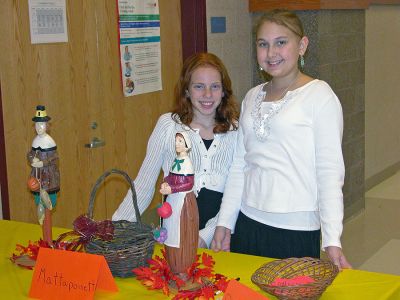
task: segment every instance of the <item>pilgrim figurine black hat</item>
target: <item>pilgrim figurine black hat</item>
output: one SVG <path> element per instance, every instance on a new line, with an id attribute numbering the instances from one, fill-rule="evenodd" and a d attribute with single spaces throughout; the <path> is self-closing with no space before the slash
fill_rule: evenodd
<path id="1" fill-rule="evenodd" d="M 37 105 L 39 106 L 36 106 L 36 112 L 35 117 L 32 118 L 32 121 L 37 122 L 46 122 L 50 120 L 52 118 L 48 116 L 45 109 L 45 106 L 41 105 Z"/>

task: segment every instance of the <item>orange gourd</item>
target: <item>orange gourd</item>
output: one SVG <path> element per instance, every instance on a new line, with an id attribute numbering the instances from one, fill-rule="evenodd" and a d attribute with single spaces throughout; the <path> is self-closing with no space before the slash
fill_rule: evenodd
<path id="1" fill-rule="evenodd" d="M 37 179 L 34 177 L 30 177 L 28 180 L 27 184 L 29 189 L 32 191 L 35 191 L 39 189 L 40 185 L 38 179 Z"/>

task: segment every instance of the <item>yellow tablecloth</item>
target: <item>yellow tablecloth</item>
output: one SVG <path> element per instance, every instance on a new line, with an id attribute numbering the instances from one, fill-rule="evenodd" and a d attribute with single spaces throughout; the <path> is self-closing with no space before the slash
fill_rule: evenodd
<path id="1" fill-rule="evenodd" d="M 1 299 L 27 299 L 33 271 L 24 269 L 12 264 L 9 258 L 14 251 L 17 243 L 27 245 L 29 240 L 36 241 L 41 237 L 41 229 L 39 225 L 10 221 L 0 220 L 0 251 L 2 258 L 0 262 L 0 287 Z M 325 300 L 340 300 L 369 299 L 373 300 L 384 299 L 400 299 L 400 276 L 355 270 L 344 270 L 337 277 L 332 284 L 324 293 L 320 299 Z M 240 282 L 265 295 L 270 299 L 277 299 L 265 293 L 252 283 L 250 278 L 252 274 L 258 267 L 271 260 L 266 258 L 232 253 L 215 253 L 207 250 L 216 260 L 215 271 L 231 278 L 240 278 Z M 160 291 L 149 291 L 134 278 L 115 278 L 119 290 L 118 294 L 99 291 L 95 293 L 95 299 L 168 299 Z M 56 237 L 67 229 L 53 228 L 53 237 Z"/>

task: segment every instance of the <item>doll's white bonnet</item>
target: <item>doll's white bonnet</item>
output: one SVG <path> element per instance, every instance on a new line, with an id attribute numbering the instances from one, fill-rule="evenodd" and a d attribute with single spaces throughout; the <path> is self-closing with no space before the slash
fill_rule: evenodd
<path id="1" fill-rule="evenodd" d="M 177 132 L 177 134 L 181 134 L 183 137 L 185 141 L 186 147 L 187 149 L 191 149 L 191 141 L 189 136 L 187 132 L 185 131 L 181 131 L 183 132 Z"/>

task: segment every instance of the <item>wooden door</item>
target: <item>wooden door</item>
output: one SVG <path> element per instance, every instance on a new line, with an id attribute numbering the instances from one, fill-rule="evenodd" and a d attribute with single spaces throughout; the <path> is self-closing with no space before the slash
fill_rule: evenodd
<path id="1" fill-rule="evenodd" d="M 37 104 L 43 104 L 51 117 L 49 133 L 56 141 L 60 158 L 61 189 L 56 210 L 52 216 L 55 226 L 71 227 L 73 219 L 87 210 L 90 191 L 96 179 L 107 169 L 118 168 L 126 171 L 134 178 L 144 157 L 148 138 L 160 114 L 170 110 L 173 99 L 173 91 L 182 62 L 180 19 L 180 0 L 159 0 L 160 9 L 163 91 L 125 98 L 121 90 L 116 1 L 102 0 L 67 0 L 68 43 L 31 45 L 29 31 L 28 1 L 2 0 L 0 14 L 0 40 L 2 52 L 0 59 L 0 72 L 2 88 L 4 129 L 6 152 L 10 211 L 11 219 L 37 223 L 36 207 L 26 186 L 26 182 L 30 168 L 26 160 L 26 154 L 36 133 L 32 119 Z M 96 199 L 95 218 L 99 220 L 110 217 L 129 187 L 121 177 L 108 178 L 106 184 L 100 188 Z M 95 136 L 105 141 L 106 145 L 100 148 L 90 149 L 83 147 Z M 98 123 L 96 129 L 91 129 L 94 122 Z"/>

